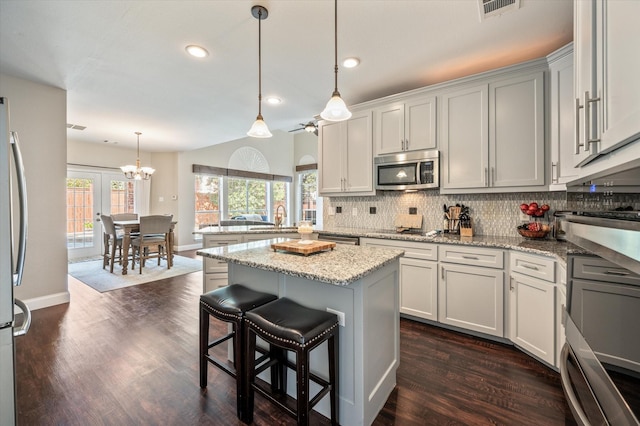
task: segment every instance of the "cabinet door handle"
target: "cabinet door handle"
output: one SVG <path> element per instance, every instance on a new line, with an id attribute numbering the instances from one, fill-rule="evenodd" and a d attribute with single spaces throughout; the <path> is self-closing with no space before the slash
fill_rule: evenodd
<path id="1" fill-rule="evenodd" d="M 462 258 L 466 259 L 475 260 L 479 260 L 478 257 L 474 256 L 472 256 L 462 255 Z"/>
<path id="2" fill-rule="evenodd" d="M 584 144 L 585 150 L 590 151 L 590 144 L 599 142 L 601 138 L 591 138 L 591 133 L 590 129 L 591 125 L 591 120 L 590 116 L 591 112 L 590 108 L 590 104 L 599 101 L 600 99 L 599 97 L 589 98 L 589 91 L 586 91 L 585 94 L 584 106 L 585 110 L 585 140 Z M 596 135 L 598 132 L 596 128 Z"/>
<path id="3" fill-rule="evenodd" d="M 489 185 L 489 178 L 488 169 L 489 168 L 485 167 L 485 186 L 488 187 Z"/>
<path id="4" fill-rule="evenodd" d="M 607 275 L 622 276 L 626 276 L 630 275 L 630 273 L 622 271 L 618 271 L 608 270 L 606 272 Z"/>
<path id="5" fill-rule="evenodd" d="M 409 143 L 408 139 L 405 139 L 405 150 L 408 150 L 409 148 Z"/>
<path id="6" fill-rule="evenodd" d="M 444 267 L 441 267 L 441 279 L 444 280 L 445 278 L 445 271 Z"/>
<path id="7" fill-rule="evenodd" d="M 495 167 L 491 167 L 491 181 L 490 185 L 493 186 L 495 185 L 495 179 L 496 181 L 495 172 Z"/>
<path id="8" fill-rule="evenodd" d="M 534 270 L 538 271 L 539 269 L 538 267 L 534 265 L 522 264 L 521 266 L 527 269 Z"/>
<path id="9" fill-rule="evenodd" d="M 596 130 L 595 135 L 596 133 L 597 138 L 587 138 L 586 141 L 588 144 L 600 142 L 600 138 L 599 136 L 601 132 L 601 127 L 598 122 L 601 120 L 596 119 Z M 589 105 L 589 104 L 598 102 L 602 98 L 598 97 L 596 97 L 589 99 L 585 99 L 585 105 Z M 600 118 L 600 114 L 597 114 L 597 110 L 596 112 L 596 118 Z M 588 95 L 588 92 L 586 92 L 586 95 Z"/>
<path id="10" fill-rule="evenodd" d="M 558 170 L 557 168 L 558 164 L 554 162 L 552 162 L 551 167 L 552 167 L 551 176 L 552 183 L 558 183 L 559 179 L 558 174 Z M 555 170 L 555 174 L 554 172 Z"/>
<path id="11" fill-rule="evenodd" d="M 510 291 L 514 292 L 512 291 L 514 291 L 513 278 L 514 277 L 510 277 Z"/>
<path id="12" fill-rule="evenodd" d="M 574 152 L 576 155 L 580 153 L 580 147 L 584 147 L 584 143 L 580 143 L 580 123 L 579 125 L 580 109 L 584 109 L 584 105 L 580 105 L 580 99 L 576 97 L 575 102 L 575 126 L 576 124 L 575 133 L 575 150 Z"/>

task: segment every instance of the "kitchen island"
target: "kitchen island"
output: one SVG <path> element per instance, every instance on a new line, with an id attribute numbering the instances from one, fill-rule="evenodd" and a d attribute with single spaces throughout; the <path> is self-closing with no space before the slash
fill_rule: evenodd
<path id="1" fill-rule="evenodd" d="M 289 298 L 308 307 L 336 312 L 340 318 L 339 391 L 339 423 L 346 425 L 370 425 L 396 385 L 396 373 L 399 363 L 399 258 L 404 254 L 402 250 L 339 245 L 332 250 L 305 256 L 271 249 L 271 243 L 287 241 L 286 239 L 274 239 L 200 250 L 196 253 L 202 256 L 227 262 L 229 266 L 229 282 L 242 284 L 251 288 Z M 326 343 L 312 352 L 311 361 L 312 369 L 327 378 Z M 314 408 L 327 417 L 329 412 L 328 397 Z M 295 374 L 289 374 L 289 391 L 295 398 Z M 311 386 L 311 394 L 317 393 L 317 388 Z"/>

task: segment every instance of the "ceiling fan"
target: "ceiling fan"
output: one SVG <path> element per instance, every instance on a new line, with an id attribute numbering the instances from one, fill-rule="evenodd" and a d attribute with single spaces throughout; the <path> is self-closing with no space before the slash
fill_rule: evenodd
<path id="1" fill-rule="evenodd" d="M 313 121 L 309 121 L 309 122 L 305 124 L 303 123 L 299 123 L 301 127 L 296 129 L 291 130 L 288 132 L 294 132 L 302 130 L 304 130 L 310 133 L 312 133 L 313 132 L 317 137 L 318 133 L 318 128 L 317 124 Z"/>

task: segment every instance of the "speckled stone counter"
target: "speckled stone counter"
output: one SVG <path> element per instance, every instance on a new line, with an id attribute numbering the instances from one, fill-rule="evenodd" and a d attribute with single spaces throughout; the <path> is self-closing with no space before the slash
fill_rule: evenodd
<path id="1" fill-rule="evenodd" d="M 508 237 L 486 236 L 461 237 L 453 234 L 441 234 L 434 237 L 429 237 L 421 235 L 399 234 L 391 230 L 380 230 L 360 228 L 327 228 L 323 229 L 316 229 L 315 232 L 328 235 L 345 236 L 351 236 L 363 238 L 379 238 L 392 240 L 421 242 L 441 244 L 456 244 L 481 247 L 500 248 L 553 257 L 566 266 L 567 254 L 589 254 L 589 252 L 570 243 L 549 239 L 535 240 L 518 237 Z M 198 234 L 259 234 L 288 233 L 295 232 L 297 228 L 293 227 L 276 228 L 270 227 L 242 226 L 234 227 L 209 227 L 193 233 Z"/>
<path id="2" fill-rule="evenodd" d="M 203 256 L 260 269 L 267 270 L 321 282 L 338 285 L 347 285 L 363 277 L 397 259 L 403 254 L 403 250 L 389 249 L 374 249 L 364 247 L 338 244 L 333 250 L 317 253 L 308 256 L 272 250 L 269 246 L 274 242 L 287 241 L 284 239 L 275 239 L 200 250 L 196 254 Z"/>

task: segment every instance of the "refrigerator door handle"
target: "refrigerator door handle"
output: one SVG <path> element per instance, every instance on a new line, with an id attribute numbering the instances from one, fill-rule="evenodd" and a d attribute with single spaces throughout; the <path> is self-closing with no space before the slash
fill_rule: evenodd
<path id="1" fill-rule="evenodd" d="M 22 324 L 18 327 L 14 327 L 13 335 L 16 337 L 25 335 L 28 331 L 30 327 L 32 318 L 31 311 L 25 303 L 18 299 L 14 299 L 14 303 L 22 310 L 24 317 Z"/>
<path id="2" fill-rule="evenodd" d="M 18 189 L 19 203 L 19 216 L 20 223 L 19 232 L 19 241 L 16 265 L 16 269 L 13 275 L 13 286 L 21 286 L 24 270 L 26 249 L 28 216 L 27 213 L 27 194 L 24 167 L 20 150 L 18 136 L 16 132 L 10 132 L 10 146 L 11 144 L 16 169 Z"/>

